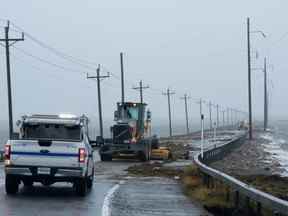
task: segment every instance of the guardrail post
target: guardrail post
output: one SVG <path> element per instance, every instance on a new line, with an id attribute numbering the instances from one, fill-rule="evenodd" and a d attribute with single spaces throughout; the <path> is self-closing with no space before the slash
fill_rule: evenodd
<path id="1" fill-rule="evenodd" d="M 250 201 L 250 197 L 246 196 L 245 203 L 245 209 L 247 214 L 249 215 L 251 212 Z"/>
<path id="2" fill-rule="evenodd" d="M 203 176 L 204 185 L 207 187 L 209 187 L 209 183 L 207 182 L 209 181 L 208 178 L 209 176 L 205 174 Z"/>
<path id="3" fill-rule="evenodd" d="M 208 174 L 207 176 L 207 187 L 209 190 L 211 183 L 211 178 Z"/>
<path id="4" fill-rule="evenodd" d="M 226 187 L 226 201 L 229 202 L 230 200 L 230 191 L 229 187 Z"/>
<path id="5" fill-rule="evenodd" d="M 213 190 L 215 188 L 215 184 L 214 179 L 213 177 L 210 177 L 210 181 L 211 187 Z"/>
<path id="6" fill-rule="evenodd" d="M 262 214 L 262 204 L 259 202 L 257 202 L 257 216 L 261 216 Z"/>
<path id="7" fill-rule="evenodd" d="M 234 204 L 236 209 L 237 207 L 238 209 L 239 203 L 239 191 L 235 191 Z"/>

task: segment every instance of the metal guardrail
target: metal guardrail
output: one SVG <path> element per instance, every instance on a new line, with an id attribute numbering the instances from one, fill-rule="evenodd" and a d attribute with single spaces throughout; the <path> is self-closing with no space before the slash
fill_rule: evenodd
<path id="1" fill-rule="evenodd" d="M 226 154 L 241 143 L 246 136 L 247 135 L 238 137 L 215 148 L 209 148 L 204 151 L 203 160 L 200 153 L 194 156 L 194 160 L 199 169 L 206 174 L 225 183 L 235 190 L 265 207 L 272 210 L 284 215 L 288 215 L 288 201 L 283 200 L 264 192 L 257 189 L 245 183 L 240 181 L 235 178 L 217 170 L 210 167 L 203 163 L 208 163 L 212 161 L 219 160 Z"/>

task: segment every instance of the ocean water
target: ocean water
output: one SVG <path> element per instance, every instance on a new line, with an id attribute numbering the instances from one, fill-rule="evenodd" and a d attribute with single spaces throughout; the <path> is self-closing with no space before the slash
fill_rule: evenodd
<path id="1" fill-rule="evenodd" d="M 271 128 L 269 128 L 268 132 L 261 134 L 261 137 L 267 140 L 269 142 L 263 145 L 264 150 L 269 153 L 269 155 L 267 159 L 267 161 L 275 161 L 275 160 L 280 164 L 280 168 L 282 168 L 283 172 L 279 174 L 282 176 L 288 177 L 288 121 L 276 121 L 271 123 Z"/>

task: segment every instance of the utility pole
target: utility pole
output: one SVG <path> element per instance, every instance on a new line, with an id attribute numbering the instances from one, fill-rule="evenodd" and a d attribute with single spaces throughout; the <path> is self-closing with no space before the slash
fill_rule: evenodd
<path id="1" fill-rule="evenodd" d="M 225 110 L 222 111 L 223 123 L 223 127 L 225 127 Z"/>
<path id="2" fill-rule="evenodd" d="M 20 41 L 24 41 L 24 34 L 22 31 L 22 37 L 20 38 L 9 38 L 9 20 L 6 27 L 4 27 L 5 33 L 5 37 L 4 39 L 0 39 L 0 42 L 5 42 L 6 55 L 7 79 L 8 97 L 8 102 L 9 120 L 9 138 L 12 139 L 14 131 L 13 128 L 13 115 L 12 98 L 11 81 L 11 77 L 10 58 L 10 46 L 11 46 L 17 42 Z"/>
<path id="3" fill-rule="evenodd" d="M 125 101 L 124 83 L 124 73 L 123 58 L 123 54 L 121 51 L 120 55 L 120 59 L 121 71 L 121 93 L 122 91 L 121 97 L 121 101 L 123 105 Z"/>
<path id="4" fill-rule="evenodd" d="M 253 137 L 252 132 L 252 106 L 251 89 L 251 59 L 250 42 L 250 18 L 247 18 L 247 42 L 248 60 L 248 96 L 249 114 L 249 138 L 251 141 Z"/>
<path id="5" fill-rule="evenodd" d="M 268 109 L 267 94 L 267 67 L 266 56 L 264 59 L 264 131 L 268 130 L 267 129 L 268 119 Z"/>
<path id="6" fill-rule="evenodd" d="M 227 125 L 228 127 L 230 123 L 229 114 L 229 108 L 228 107 L 226 113 L 227 111 L 226 117 L 227 115 Z"/>
<path id="7" fill-rule="evenodd" d="M 200 119 L 202 114 L 203 113 L 202 110 L 202 103 L 203 101 L 201 97 L 199 101 L 200 109 Z"/>
<path id="8" fill-rule="evenodd" d="M 100 65 L 98 65 L 97 72 L 97 76 L 89 76 L 87 73 L 87 79 L 97 79 L 97 83 L 98 97 L 98 105 L 99 117 L 99 121 L 100 135 L 102 139 L 103 137 L 103 128 L 102 111 L 101 94 L 101 89 L 100 82 L 101 80 L 99 79 L 102 79 L 110 77 L 108 73 L 106 76 L 101 76 L 100 73 Z"/>
<path id="9" fill-rule="evenodd" d="M 212 105 L 211 100 L 208 105 L 209 107 L 209 112 L 210 126 L 210 130 L 211 132 L 213 128 L 212 117 Z"/>
<path id="10" fill-rule="evenodd" d="M 140 103 L 143 104 L 143 91 L 144 89 L 148 89 L 149 88 L 148 84 L 147 86 L 143 86 L 142 80 L 140 80 L 139 85 L 139 87 L 134 87 L 131 89 L 138 90 L 139 90 L 140 94 Z"/>
<path id="11" fill-rule="evenodd" d="M 200 121 L 201 119 L 200 123 L 200 125 L 202 121 L 201 117 L 203 113 L 202 109 L 202 105 L 203 101 L 201 97 L 199 101 L 200 111 Z"/>
<path id="12" fill-rule="evenodd" d="M 172 91 L 168 88 L 167 87 L 167 92 L 162 94 L 166 96 L 167 96 L 168 102 L 168 106 L 169 122 L 169 134 L 171 138 L 172 135 L 172 130 L 171 115 L 171 109 L 170 96 L 176 93 L 174 92 L 170 92 Z"/>
<path id="13" fill-rule="evenodd" d="M 189 95 L 188 97 L 187 94 L 184 94 L 184 97 L 179 98 L 182 99 L 184 99 L 185 105 L 185 109 L 186 123 L 186 133 L 189 134 L 189 125 L 188 114 L 187 99 L 190 99 Z"/>
<path id="14" fill-rule="evenodd" d="M 233 127 L 234 123 L 234 120 L 233 117 L 234 119 L 233 114 L 233 109 L 230 109 L 230 119 L 232 127 Z"/>
<path id="15" fill-rule="evenodd" d="M 217 121 L 216 126 L 218 129 L 219 125 L 219 106 L 217 103 L 216 107 L 217 115 Z"/>
<path id="16" fill-rule="evenodd" d="M 205 115 L 201 114 L 201 156 L 202 160 L 204 156 L 204 116 Z"/>

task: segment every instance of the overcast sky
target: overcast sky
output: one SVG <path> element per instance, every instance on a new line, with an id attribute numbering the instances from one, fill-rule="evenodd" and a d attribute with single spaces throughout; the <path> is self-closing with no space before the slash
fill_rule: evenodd
<path id="1" fill-rule="evenodd" d="M 124 52 L 124 59 L 127 100 L 139 100 L 139 94 L 131 88 L 141 80 L 152 88 L 145 90 L 144 98 L 152 111 L 154 120 L 165 119 L 167 115 L 167 98 L 160 93 L 168 87 L 172 88 L 176 93 L 172 98 L 173 121 L 182 121 L 184 117 L 184 108 L 183 101 L 179 99 L 185 92 L 193 98 L 201 97 L 225 107 L 247 110 L 247 63 L 246 18 L 251 17 L 251 30 L 263 30 L 267 35 L 266 40 L 256 33 L 251 35 L 253 67 L 262 67 L 264 56 L 268 57 L 269 65 L 274 65 L 274 70 L 269 66 L 269 79 L 273 80 L 274 88 L 271 87 L 271 115 L 287 119 L 287 75 L 288 63 L 287 59 L 288 37 L 287 12 L 288 4 L 287 0 L 243 0 L 239 1 L 223 0 L 214 1 L 170 0 L 147 0 L 143 1 L 131 0 L 107 0 L 103 1 L 89 0 L 76 1 L 70 0 L 55 0 L 45 1 L 33 0 L 17 1 L 13 0 L 1 1 L 1 19 L 8 19 L 42 42 L 76 58 L 102 65 L 116 76 L 102 81 L 103 114 L 106 121 L 111 122 L 116 101 L 120 101 L 120 82 L 117 78 L 120 74 L 119 52 Z M 62 112 L 87 113 L 95 122 L 98 116 L 96 82 L 86 79 L 85 71 L 93 76 L 93 70 L 59 57 L 26 37 L 26 41 L 15 44 L 22 52 L 12 47 L 11 51 L 14 121 L 26 113 L 58 113 Z M 254 70 L 252 75 L 254 116 L 261 117 L 263 112 L 263 72 Z M 7 121 L 7 104 L 5 50 L 0 47 L 0 119 Z M 189 110 L 191 118 L 199 114 L 199 107 L 192 98 L 189 102 Z M 65 70 L 47 64 L 24 54 L 23 50 L 52 63 L 63 66 Z M 3 27 L 6 22 L 0 20 L 0 37 L 4 37 Z M 20 36 L 13 25 L 11 26 L 11 36 Z M 259 58 L 255 58 L 256 49 L 259 53 Z M 207 116 L 207 106 L 204 112 Z M 103 70 L 103 76 L 107 72 Z"/>

